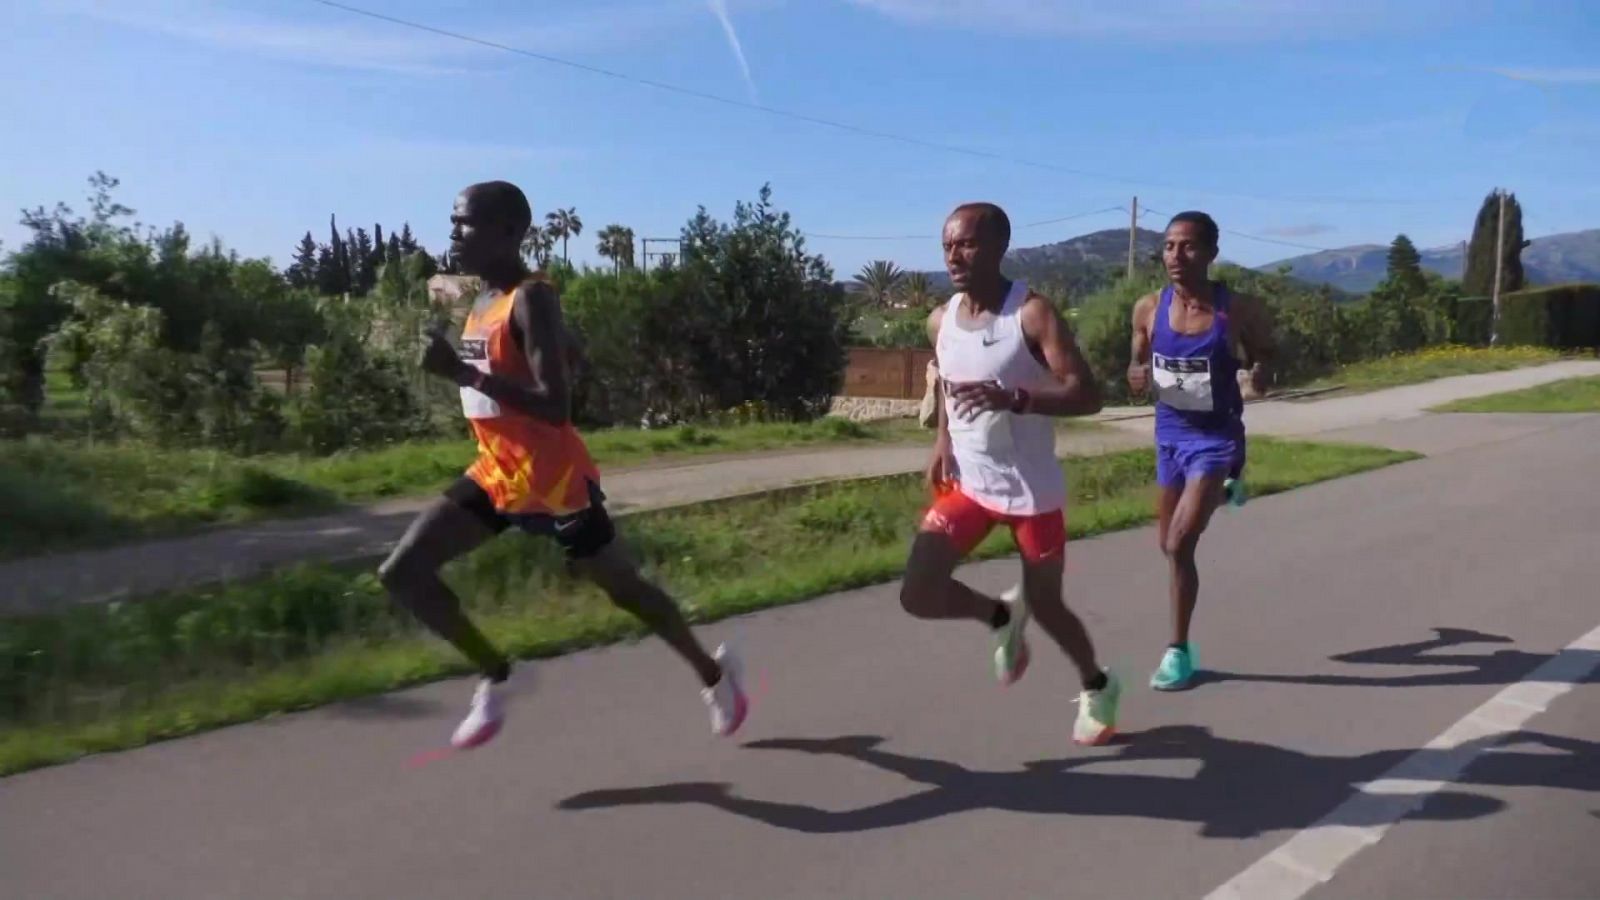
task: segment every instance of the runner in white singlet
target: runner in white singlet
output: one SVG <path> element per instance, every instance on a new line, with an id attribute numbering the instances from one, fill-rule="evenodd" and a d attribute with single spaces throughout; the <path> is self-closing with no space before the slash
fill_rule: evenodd
<path id="1" fill-rule="evenodd" d="M 1114 734 L 1120 686 L 1113 674 L 1101 668 L 1083 624 L 1063 603 L 1066 483 L 1055 453 L 1055 430 L 1051 417 L 1094 414 L 1101 408 L 1100 391 L 1067 326 L 1046 298 L 1003 276 L 999 268 L 1009 243 L 1010 227 L 1004 211 L 992 204 L 968 204 L 954 210 L 944 228 L 944 255 L 956 294 L 929 318 L 929 334 L 935 349 L 942 397 L 934 456 L 927 477 L 937 497 L 926 514 L 911 552 L 901 596 L 903 608 L 921 619 L 976 619 L 993 629 L 995 676 L 1005 685 L 1021 678 L 1030 658 L 1024 632 L 1031 614 L 1079 669 L 1084 686 L 1072 739 L 1085 744 L 1102 744 Z M 979 593 L 952 577 L 956 566 L 998 523 L 1009 527 L 1023 558 L 1023 583 L 999 600 Z"/>

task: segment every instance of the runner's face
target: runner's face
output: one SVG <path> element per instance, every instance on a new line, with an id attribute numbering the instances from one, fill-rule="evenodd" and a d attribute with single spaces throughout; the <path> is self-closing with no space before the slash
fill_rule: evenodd
<path id="1" fill-rule="evenodd" d="M 946 265 L 953 287 L 959 291 L 965 291 L 974 276 L 981 278 L 997 277 L 1005 248 L 989 228 L 983 226 L 980 214 L 975 211 L 964 211 L 951 216 L 944 227 L 943 246 Z"/>
<path id="2" fill-rule="evenodd" d="M 1172 223 L 1166 234 L 1163 253 L 1163 260 L 1170 279 L 1176 282 L 1195 282 L 1203 280 L 1218 250 L 1204 242 L 1197 225 L 1189 222 Z"/>
<path id="3" fill-rule="evenodd" d="M 519 251 L 517 238 L 503 217 L 497 216 L 489 200 L 469 190 L 463 192 L 456 198 L 451 218 L 450 252 L 467 274 L 482 274 L 485 267 L 504 262 L 507 257 L 515 257 Z"/>

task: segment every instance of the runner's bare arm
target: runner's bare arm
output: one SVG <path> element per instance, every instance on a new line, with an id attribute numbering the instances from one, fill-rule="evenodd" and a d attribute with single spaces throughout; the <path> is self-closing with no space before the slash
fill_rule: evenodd
<path id="1" fill-rule="evenodd" d="M 943 379 L 942 369 L 939 369 L 939 382 L 935 387 L 935 396 L 938 409 L 938 417 L 936 429 L 937 440 L 947 443 L 949 439 L 947 411 L 943 399 L 942 383 Z M 935 348 L 934 364 L 938 366 L 937 352 L 939 332 L 943 319 L 944 308 L 940 307 L 935 309 L 929 316 L 927 323 L 927 330 L 930 346 Z"/>
<path id="2" fill-rule="evenodd" d="M 939 372 L 939 381 L 935 386 L 935 400 L 937 411 L 936 437 L 933 456 L 925 473 L 928 484 L 933 487 L 947 482 L 953 475 L 953 465 L 950 461 L 951 445 L 948 424 L 948 412 L 944 400 L 942 368 Z M 935 348 L 935 365 L 939 364 L 937 358 L 938 335 L 943 318 L 943 308 L 938 308 L 930 315 L 927 324 L 930 345 Z"/>
<path id="3" fill-rule="evenodd" d="M 1129 367 L 1127 377 L 1130 389 L 1136 395 L 1142 395 L 1148 388 L 1150 377 L 1150 363 L 1152 351 L 1151 336 L 1151 324 L 1158 299 L 1157 295 L 1151 294 L 1141 298 L 1135 305 L 1132 314 L 1132 342 Z"/>
<path id="4" fill-rule="evenodd" d="M 1269 385 L 1269 372 L 1276 355 L 1275 331 L 1270 309 L 1262 299 L 1253 295 L 1236 295 L 1234 319 L 1239 342 L 1244 351 L 1249 384 L 1255 394 L 1264 396 Z"/>
<path id="5" fill-rule="evenodd" d="M 468 367 L 457 381 L 464 386 L 471 386 L 506 406 L 554 425 L 564 425 L 570 420 L 570 388 L 568 368 L 568 354 L 571 348 L 563 321 L 559 302 L 551 288 L 541 281 L 520 286 L 513 302 L 512 319 L 532 376 L 532 384 L 525 385 L 493 374 L 483 374 Z"/>
<path id="6" fill-rule="evenodd" d="M 1029 392 L 1025 412 L 1051 416 L 1093 415 L 1103 409 L 1103 396 L 1094 374 L 1082 355 L 1070 327 L 1048 300 L 1040 294 L 1032 294 L 1024 303 L 1020 316 L 1024 336 L 1042 351 L 1046 365 L 1055 377 L 1056 385 Z"/>

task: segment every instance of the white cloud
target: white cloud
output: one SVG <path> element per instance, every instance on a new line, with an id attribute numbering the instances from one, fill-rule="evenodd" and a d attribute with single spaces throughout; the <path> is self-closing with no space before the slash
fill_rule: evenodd
<path id="1" fill-rule="evenodd" d="M 730 17 L 725 0 L 707 0 L 707 4 L 722 26 L 731 50 L 740 68 L 752 102 L 759 102 L 759 95 L 741 42 Z"/>
<path id="2" fill-rule="evenodd" d="M 1600 68 L 1530 68 L 1496 67 L 1486 70 L 1492 73 L 1513 80 L 1545 85 L 1600 84 Z"/>
<path id="3" fill-rule="evenodd" d="M 1319 146 L 1338 145 L 1350 146 L 1373 145 L 1389 145 L 1400 139 L 1422 140 L 1434 135 L 1453 134 L 1460 121 L 1459 116 L 1441 113 L 1403 119 L 1347 124 L 1297 131 L 1259 133 L 1232 131 L 1186 139 L 1186 145 L 1195 148 L 1224 149 L 1256 149 L 1285 148 L 1314 144 Z"/>
<path id="4" fill-rule="evenodd" d="M 316 16 L 248 12 L 190 0 L 57 0 L 40 4 L 47 11 L 85 16 L 109 23 L 281 60 L 338 68 L 427 76 L 466 74 L 506 63 L 505 54 L 472 43 L 324 7 Z M 508 26 L 477 17 L 451 20 L 436 14 L 418 13 L 413 20 L 518 49 L 567 56 L 614 49 L 659 38 L 665 29 L 687 25 L 704 14 L 704 0 L 658 0 L 624 5 L 575 4 L 569 16 L 542 14 L 541 24 Z M 726 4 L 717 0 L 731 42 L 748 79 L 748 69 L 726 16 Z M 770 6 L 770 0 L 734 0 L 740 6 Z M 319 12 L 316 6 L 297 3 L 294 8 Z M 365 8 L 360 0 L 350 5 Z"/>
<path id="5" fill-rule="evenodd" d="M 376 23 L 355 21 L 345 24 L 309 23 L 227 10 L 192 2 L 155 3 L 144 0 L 76 0 L 51 7 L 57 11 L 78 14 L 121 26 L 158 33 L 232 50 L 246 51 L 281 60 L 345 68 L 424 76 L 462 73 L 468 55 L 461 44 L 444 37 L 373 27 Z"/>
<path id="6" fill-rule="evenodd" d="M 1325 38 L 1375 31 L 1407 19 L 1422 19 L 1429 12 L 1446 8 L 1448 0 L 1417 0 L 1402 10 L 1389 10 L 1380 16 L 1369 5 L 1342 0 L 846 0 L 852 3 L 909 24 L 958 27 L 1029 36 L 1135 40 L 1166 43 L 1228 43 L 1287 38 Z"/>

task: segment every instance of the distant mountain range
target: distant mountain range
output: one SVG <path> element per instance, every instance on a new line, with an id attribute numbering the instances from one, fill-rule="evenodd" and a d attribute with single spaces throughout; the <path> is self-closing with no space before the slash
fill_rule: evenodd
<path id="1" fill-rule="evenodd" d="M 1050 292 L 1058 292 L 1076 298 L 1106 287 L 1125 268 L 1128 248 L 1127 229 L 1104 230 L 1045 245 L 1012 249 L 1006 256 L 1006 273 Z M 1288 265 L 1290 278 L 1313 285 L 1327 284 L 1341 294 L 1357 295 L 1367 293 L 1385 278 L 1388 245 L 1370 244 L 1347 247 L 1299 256 L 1257 267 L 1258 271 L 1270 273 Z M 1522 259 L 1529 284 L 1552 284 L 1578 281 L 1600 282 L 1600 229 L 1537 237 L 1523 250 Z M 1421 250 L 1422 267 L 1450 278 L 1461 278 L 1464 261 L 1464 245 Z M 1136 235 L 1135 254 L 1142 263 L 1161 253 L 1163 233 L 1139 228 Z M 947 295 L 951 287 L 946 271 L 925 272 L 935 293 Z"/>
<path id="2" fill-rule="evenodd" d="M 1258 267 L 1260 271 L 1271 272 L 1288 265 L 1292 278 L 1316 284 L 1324 283 L 1351 293 L 1367 293 L 1384 279 L 1387 266 L 1387 245 L 1372 244 L 1347 247 L 1294 257 Z M 1553 284 L 1579 281 L 1600 283 L 1600 228 L 1535 238 L 1521 253 L 1524 268 L 1529 284 Z M 1419 251 L 1423 267 L 1446 277 L 1459 279 L 1463 274 L 1464 244 Z"/>
<path id="3" fill-rule="evenodd" d="M 1005 270 L 1008 275 L 1036 285 L 1051 284 L 1055 289 L 1066 288 L 1075 295 L 1099 289 L 1110 281 L 1110 273 L 1125 268 L 1128 249 L 1128 232 L 1125 228 L 1099 231 L 1046 245 L 1012 249 L 1007 253 Z M 1142 260 L 1160 252 L 1165 237 L 1161 232 L 1138 229 L 1134 253 Z M 927 273 L 933 288 L 940 293 L 950 291 L 949 274 L 941 270 Z"/>

